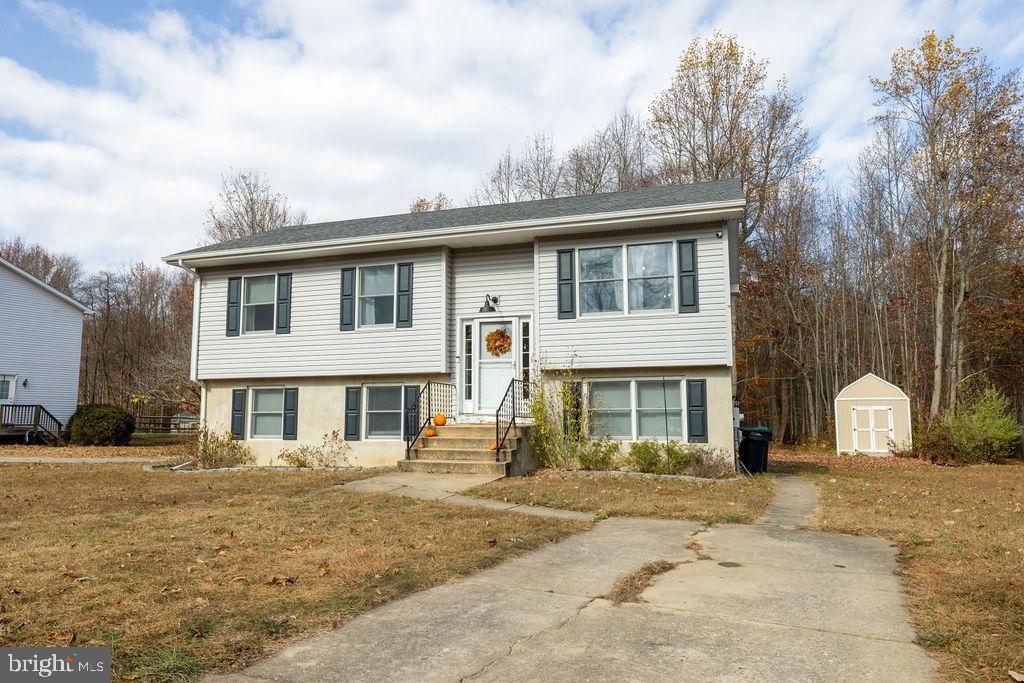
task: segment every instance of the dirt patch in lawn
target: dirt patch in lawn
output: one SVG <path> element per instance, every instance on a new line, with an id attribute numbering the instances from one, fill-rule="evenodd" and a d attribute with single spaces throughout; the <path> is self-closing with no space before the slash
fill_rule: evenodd
<path id="1" fill-rule="evenodd" d="M 929 466 L 929 463 L 923 460 L 885 456 L 881 457 L 858 454 L 838 454 L 833 450 L 824 450 L 789 447 L 778 447 L 771 445 L 769 452 L 769 471 L 798 473 L 840 469 L 852 469 L 856 470 L 902 468 L 917 466 Z"/>
<path id="2" fill-rule="evenodd" d="M 470 490 L 467 494 L 483 498 L 587 512 L 602 516 L 641 516 L 702 521 L 710 523 L 750 523 L 761 517 L 774 496 L 776 484 L 771 477 L 760 476 L 732 481 L 691 481 L 609 476 L 564 476 L 555 471 L 542 471 L 531 476 L 502 479 Z"/>
<path id="3" fill-rule="evenodd" d="M 108 644 L 113 647 L 115 676 L 125 679 L 178 680 L 244 666 L 293 638 L 333 627 L 376 605 L 469 573 L 589 526 L 585 524 L 452 506 L 397 496 L 352 493 L 331 488 L 363 475 L 331 472 L 220 472 L 192 475 L 141 472 L 139 466 L 68 465 L 0 465 L 0 587 L 0 645 Z"/>
<path id="4" fill-rule="evenodd" d="M 1008 670 L 1024 671 L 1024 466 L 1011 464 L 948 468 L 889 458 L 890 467 L 855 468 L 844 466 L 804 471 L 819 490 L 819 516 L 814 526 L 829 531 L 882 536 L 895 542 L 901 550 L 900 569 L 916 629 L 922 643 L 941 659 L 945 680 L 1010 680 Z"/>
<path id="5" fill-rule="evenodd" d="M 86 457 L 91 458 L 118 458 L 122 457 L 145 458 L 157 458 L 184 459 L 185 455 L 184 446 L 179 443 L 175 444 L 112 446 L 59 446 L 25 445 L 8 444 L 0 445 L 0 456 L 51 458 L 55 457 L 76 458 Z"/>

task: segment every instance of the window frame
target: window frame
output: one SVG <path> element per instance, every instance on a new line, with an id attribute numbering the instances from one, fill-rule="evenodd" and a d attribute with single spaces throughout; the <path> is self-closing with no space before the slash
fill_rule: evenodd
<path id="1" fill-rule="evenodd" d="M 584 247 L 578 247 L 575 252 L 577 310 L 580 316 L 597 317 L 622 315 L 628 310 L 624 279 L 626 264 L 624 244 L 614 244 L 596 245 Z M 616 282 L 616 278 L 584 280 L 582 268 L 582 254 L 586 251 L 617 249 L 619 250 L 620 269 L 619 284 L 623 286 L 621 293 L 621 310 L 595 311 L 584 312 L 583 307 L 583 285 L 600 282 Z"/>
<path id="2" fill-rule="evenodd" d="M 16 374 L 0 373 L 0 381 L 8 381 L 8 396 L 0 398 L 0 404 L 13 404 L 17 389 L 17 381 L 18 375 Z"/>
<path id="3" fill-rule="evenodd" d="M 603 435 L 595 435 L 592 430 L 595 422 L 592 416 L 596 412 L 628 413 L 630 426 L 630 435 L 625 436 L 610 434 L 608 438 L 612 440 L 630 441 L 634 440 L 633 436 L 636 432 L 635 415 L 635 398 L 634 393 L 635 389 L 634 382 L 629 378 L 602 378 L 589 381 L 586 385 L 586 394 L 584 403 L 587 411 L 586 420 L 587 432 L 591 438 L 603 438 Z M 593 397 L 593 384 L 626 384 L 629 397 L 627 409 L 600 409 L 595 411 L 590 404 Z"/>
<path id="4" fill-rule="evenodd" d="M 252 335 L 257 336 L 275 334 L 276 328 L 278 301 L 277 291 L 278 289 L 278 273 L 253 273 L 255 274 L 242 275 L 239 311 L 239 331 L 241 335 Z M 265 303 L 259 304 L 248 304 L 247 299 L 246 280 L 261 277 L 273 277 L 273 295 L 270 304 L 273 308 L 272 320 L 270 328 L 266 330 L 246 330 L 246 307 L 250 305 L 269 305 Z"/>
<path id="5" fill-rule="evenodd" d="M 398 282 L 397 262 L 392 263 L 377 263 L 365 264 L 356 266 L 355 283 L 355 309 L 356 322 L 355 329 L 376 329 L 397 328 Z M 388 323 L 364 323 L 361 302 L 363 297 L 361 274 L 364 269 L 371 268 L 382 268 L 384 267 L 392 267 L 392 291 L 390 295 L 392 299 L 392 321 Z M 383 295 L 367 295 L 374 297 Z"/>
<path id="6" fill-rule="evenodd" d="M 400 440 L 404 442 L 405 428 L 405 419 L 404 384 L 380 383 L 371 383 L 362 385 L 361 417 L 363 430 L 363 439 L 384 440 Z M 398 412 L 400 418 L 398 435 L 371 435 L 369 427 L 369 417 L 371 413 L 391 413 Z M 371 410 L 369 406 L 369 391 L 376 388 L 387 388 L 398 389 L 399 401 L 399 410 Z"/>
<path id="7" fill-rule="evenodd" d="M 617 437 L 613 435 L 608 438 L 612 440 L 627 442 L 633 442 L 649 440 L 664 441 L 664 435 L 643 437 L 639 435 L 639 392 L 638 383 L 651 382 L 661 382 L 663 378 L 667 384 L 674 383 L 678 385 L 680 401 L 681 436 L 669 436 L 670 440 L 682 443 L 689 443 L 686 404 L 686 379 L 707 379 L 699 376 L 688 377 L 684 375 L 663 376 L 593 377 L 583 379 L 584 389 L 584 405 L 587 411 L 586 418 L 587 432 L 593 438 L 602 438 L 601 435 L 592 434 L 591 429 L 592 422 L 590 405 L 592 385 L 602 383 L 619 383 L 628 382 L 630 399 L 630 417 L 631 433 L 629 437 Z"/>
<path id="8" fill-rule="evenodd" d="M 250 439 L 274 439 L 283 440 L 284 434 L 284 409 L 285 403 L 284 394 L 286 386 L 259 386 L 249 387 L 248 403 L 247 407 L 246 418 L 249 422 L 247 432 Z M 261 415 L 269 415 L 280 414 L 280 431 L 276 436 L 270 435 L 256 435 L 255 431 L 256 402 L 255 397 L 257 391 L 276 391 L 280 392 L 281 400 L 281 413 L 263 412 L 258 413 Z"/>
<path id="9" fill-rule="evenodd" d="M 632 241 L 601 243 L 575 248 L 575 256 L 576 308 L 578 317 L 593 318 L 621 316 L 637 316 L 642 317 L 675 315 L 679 313 L 678 306 L 679 268 L 677 243 L 682 239 L 677 236 L 667 236 L 663 239 L 643 239 Z M 657 278 L 672 277 L 672 307 L 658 309 L 631 309 L 629 302 L 629 284 L 631 279 L 638 280 L 644 278 L 629 278 L 628 248 L 658 244 L 669 244 L 671 256 L 671 273 L 667 276 L 654 276 Z M 582 286 L 585 282 L 582 278 L 581 252 L 596 249 L 608 249 L 617 247 L 620 251 L 621 264 L 622 310 L 616 311 L 600 311 L 584 312 L 582 305 Z M 586 282 L 606 282 L 615 280 L 588 280 Z M 699 243 L 699 236 L 691 238 Z"/>
<path id="10" fill-rule="evenodd" d="M 675 248 L 676 240 L 670 240 L 666 242 L 662 241 L 627 243 L 623 245 L 624 255 L 624 308 L 633 315 L 669 312 L 678 312 L 677 292 L 678 286 L 678 255 Z M 670 272 L 666 275 L 630 277 L 629 272 L 629 247 L 657 246 L 655 245 L 666 245 L 669 251 L 670 259 Z M 666 308 L 649 309 L 641 308 L 634 311 L 630 305 L 630 290 L 629 286 L 632 281 L 640 281 L 648 279 L 667 279 L 671 279 L 672 283 L 670 288 L 671 300 L 671 305 Z"/>

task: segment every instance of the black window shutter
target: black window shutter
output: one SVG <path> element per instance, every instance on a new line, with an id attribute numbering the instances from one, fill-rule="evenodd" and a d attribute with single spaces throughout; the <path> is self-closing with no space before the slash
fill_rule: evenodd
<path id="1" fill-rule="evenodd" d="M 340 325 L 340 330 L 347 331 L 355 329 L 355 292 L 356 268 L 342 268 L 341 273 Z"/>
<path id="2" fill-rule="evenodd" d="M 231 435 L 233 440 L 243 440 L 245 435 L 246 389 L 233 389 L 232 394 Z"/>
<path id="3" fill-rule="evenodd" d="M 228 280 L 226 320 L 226 336 L 238 336 L 240 328 L 241 277 L 229 277 Z"/>
<path id="4" fill-rule="evenodd" d="M 706 393 L 706 380 L 686 380 L 687 408 L 688 442 L 696 443 L 708 443 Z"/>
<path id="5" fill-rule="evenodd" d="M 420 392 L 420 387 L 416 385 L 406 385 L 404 388 L 404 398 L 403 402 L 404 410 L 404 432 L 406 440 L 410 439 L 413 436 L 419 431 L 420 423 L 418 400 Z"/>
<path id="6" fill-rule="evenodd" d="M 683 240 L 678 242 L 679 294 L 679 313 L 694 313 L 699 311 L 698 292 L 697 257 L 697 249 L 696 240 Z"/>
<path id="7" fill-rule="evenodd" d="M 360 440 L 360 407 L 361 387 L 346 387 L 346 399 L 344 433 L 344 437 L 346 441 Z"/>
<path id="8" fill-rule="evenodd" d="M 290 329 L 291 294 L 292 273 L 282 273 L 277 275 L 277 300 L 276 323 L 276 334 L 288 334 Z"/>
<path id="9" fill-rule="evenodd" d="M 298 396 L 298 388 L 286 388 L 284 391 L 283 436 L 283 440 L 297 440 L 297 418 Z"/>
<path id="10" fill-rule="evenodd" d="M 563 392 L 565 403 L 563 407 L 563 432 L 568 436 L 579 439 L 583 434 L 583 395 L 581 382 L 570 382 L 567 391 Z"/>
<path id="11" fill-rule="evenodd" d="M 413 263 L 399 263 L 397 266 L 398 276 L 397 297 L 397 313 L 396 326 L 400 328 L 405 328 L 412 327 L 413 322 L 412 311 L 413 267 Z"/>
<path id="12" fill-rule="evenodd" d="M 575 302 L 575 249 L 565 249 L 557 251 L 557 291 L 558 319 L 572 319 L 576 317 Z"/>

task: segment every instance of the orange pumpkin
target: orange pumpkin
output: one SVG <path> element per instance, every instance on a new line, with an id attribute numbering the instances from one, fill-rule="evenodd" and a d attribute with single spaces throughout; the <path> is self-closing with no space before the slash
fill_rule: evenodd
<path id="1" fill-rule="evenodd" d="M 490 446 L 490 450 L 494 451 L 497 450 L 497 443 L 495 442 Z"/>
<path id="2" fill-rule="evenodd" d="M 445 425 L 447 420 L 445 414 L 439 413 L 434 416 L 433 421 L 436 426 L 440 427 Z"/>
<path id="3" fill-rule="evenodd" d="M 436 436 L 436 431 L 432 428 L 428 427 L 425 431 L 424 433 L 427 438 Z"/>

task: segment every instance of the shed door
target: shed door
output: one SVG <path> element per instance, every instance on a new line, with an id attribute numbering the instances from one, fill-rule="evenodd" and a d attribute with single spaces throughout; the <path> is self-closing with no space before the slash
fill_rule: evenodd
<path id="1" fill-rule="evenodd" d="M 889 442 L 894 439 L 892 407 L 874 406 L 872 407 L 852 407 L 853 441 L 854 450 L 859 452 L 878 453 L 889 453 Z"/>

